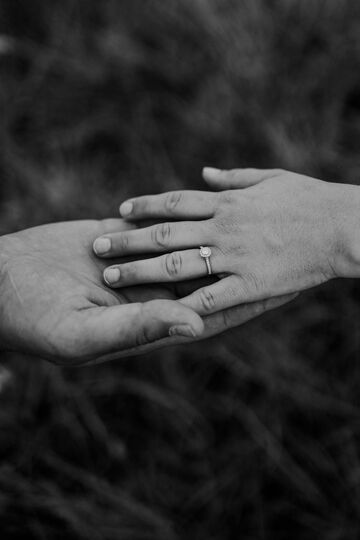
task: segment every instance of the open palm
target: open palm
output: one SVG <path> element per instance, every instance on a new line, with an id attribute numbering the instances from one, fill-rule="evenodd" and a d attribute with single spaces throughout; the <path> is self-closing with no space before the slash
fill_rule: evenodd
<path id="1" fill-rule="evenodd" d="M 80 363 L 120 353 L 158 340 L 169 335 L 169 328 L 181 326 L 180 332 L 194 337 L 202 332 L 203 324 L 199 316 L 174 300 L 176 296 L 166 287 L 135 287 L 124 290 L 120 293 L 109 290 L 102 282 L 103 261 L 93 256 L 91 245 L 97 235 L 112 231 L 118 231 L 131 227 L 119 218 L 100 221 L 76 221 L 52 224 L 25 230 L 2 238 L 0 243 L 1 273 L 0 287 L 1 293 L 1 335 L 3 347 L 30 352 L 59 362 Z"/>

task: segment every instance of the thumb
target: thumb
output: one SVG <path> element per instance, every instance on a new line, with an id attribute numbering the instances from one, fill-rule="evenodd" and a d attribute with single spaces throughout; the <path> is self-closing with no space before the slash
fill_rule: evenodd
<path id="1" fill-rule="evenodd" d="M 86 320 L 83 324 L 83 328 L 86 339 L 86 344 L 84 354 L 92 357 L 121 351 L 151 343 L 171 335 L 180 335 L 193 338 L 200 336 L 205 328 L 200 316 L 191 309 L 174 300 L 153 300 L 145 303 L 135 303 L 117 306 L 91 308 L 81 313 L 86 314 Z"/>
<path id="2" fill-rule="evenodd" d="M 257 184 L 266 179 L 282 174 L 283 171 L 279 169 L 261 169 L 249 168 L 239 169 L 223 170 L 210 167 L 204 167 L 202 173 L 204 179 L 206 183 L 216 190 L 235 189 L 246 188 Z"/>

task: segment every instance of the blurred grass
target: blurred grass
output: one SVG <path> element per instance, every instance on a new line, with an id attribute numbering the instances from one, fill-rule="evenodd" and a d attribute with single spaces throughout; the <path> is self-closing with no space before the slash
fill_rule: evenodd
<path id="1" fill-rule="evenodd" d="M 79 370 L 60 369 L 31 358 L 4 356 L 0 373 L 0 500 L 1 538 L 55 539 L 214 540 L 227 539 L 357 540 L 360 536 L 360 386 L 359 284 L 350 281 L 329 284 L 302 296 L 295 303 L 208 343 Z M 360 183 L 360 7 L 357 2 L 342 0 L 227 0 L 107 1 L 83 0 L 0 0 L 0 234 L 54 220 L 117 215 L 117 203 L 130 195 L 182 187 L 200 187 L 200 169 L 205 164 L 225 167 L 248 166 L 279 166 L 333 180 Z"/>

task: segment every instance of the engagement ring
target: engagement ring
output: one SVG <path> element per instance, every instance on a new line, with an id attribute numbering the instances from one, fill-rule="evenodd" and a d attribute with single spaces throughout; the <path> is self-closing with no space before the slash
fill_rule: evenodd
<path id="1" fill-rule="evenodd" d="M 210 259 L 211 253 L 211 248 L 207 246 L 200 246 L 200 250 L 199 251 L 200 255 L 205 261 L 207 267 L 208 275 L 211 275 L 212 273 L 212 269 Z"/>

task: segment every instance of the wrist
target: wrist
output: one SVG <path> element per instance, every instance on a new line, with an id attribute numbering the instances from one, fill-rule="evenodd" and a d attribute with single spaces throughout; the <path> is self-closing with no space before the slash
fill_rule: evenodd
<path id="1" fill-rule="evenodd" d="M 6 309 L 7 297 L 7 288 L 8 275 L 7 271 L 8 267 L 8 263 L 10 256 L 9 251 L 7 245 L 7 236 L 0 236 L 0 351 L 11 350 L 11 347 L 9 335 L 5 327 L 8 318 L 8 314 Z"/>
<path id="2" fill-rule="evenodd" d="M 360 277 L 360 187 L 346 184 L 330 184 L 333 189 L 334 194 L 333 215 L 332 215 L 335 225 L 334 257 L 333 255 L 335 277 L 350 278 L 356 278 Z"/>

